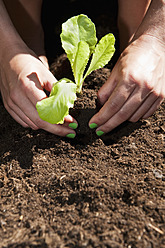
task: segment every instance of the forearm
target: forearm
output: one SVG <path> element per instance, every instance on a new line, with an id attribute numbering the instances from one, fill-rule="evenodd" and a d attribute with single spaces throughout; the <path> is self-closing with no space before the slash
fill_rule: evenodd
<path id="1" fill-rule="evenodd" d="M 41 22 L 41 18 L 42 0 L 11 0 L 3 0 L 7 11 L 14 26 L 20 36 L 25 43 L 30 48 L 36 53 L 40 55 L 41 50 L 44 50 L 44 48 L 41 49 L 41 44 L 45 43 L 44 42 L 44 35 L 42 26 Z"/>
<path id="2" fill-rule="evenodd" d="M 145 35 L 149 35 L 154 37 L 158 39 L 161 43 L 165 44 L 165 0 L 152 0 L 151 4 L 146 14 L 146 15 L 138 29 L 135 35 L 134 40 L 138 37 L 144 34 Z"/>
<path id="3" fill-rule="evenodd" d="M 3 62 L 6 57 L 10 57 L 12 55 L 10 54 L 18 51 L 16 50 L 20 50 L 27 46 L 25 44 L 23 41 L 16 30 L 7 12 L 3 2 L 4 1 L 0 0 L 0 65 L 2 61 Z"/>

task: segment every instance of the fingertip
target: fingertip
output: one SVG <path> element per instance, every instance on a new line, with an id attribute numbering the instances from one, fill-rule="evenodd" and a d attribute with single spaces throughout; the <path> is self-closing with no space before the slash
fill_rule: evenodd
<path id="1" fill-rule="evenodd" d="M 96 123 L 92 122 L 90 124 L 89 122 L 89 127 L 90 129 L 94 129 L 98 127 L 98 125 Z"/>
<path id="2" fill-rule="evenodd" d="M 70 133 L 66 135 L 67 138 L 74 139 L 76 135 L 75 133 Z"/>
<path id="3" fill-rule="evenodd" d="M 47 124 L 46 128 L 43 129 L 58 136 L 63 137 L 74 138 L 76 136 L 76 132 L 72 129 L 67 126 L 65 125 L 67 124 L 53 124 L 47 123 Z"/>
<path id="4" fill-rule="evenodd" d="M 45 86 L 45 90 L 49 92 L 51 92 L 52 89 L 55 82 L 54 83 L 52 82 L 47 82 L 47 84 Z"/>
<path id="5" fill-rule="evenodd" d="M 49 78 L 48 76 L 47 81 L 45 85 L 45 89 L 50 92 L 52 89 L 54 85 L 58 80 L 56 79 L 52 73 L 52 72 L 49 71 Z"/>
<path id="6" fill-rule="evenodd" d="M 36 125 L 32 125 L 34 126 L 31 126 L 31 129 L 35 131 L 39 130 L 39 126 L 38 128 Z"/>
<path id="7" fill-rule="evenodd" d="M 69 115 L 65 117 L 64 120 L 66 125 L 74 129 L 76 129 L 78 126 L 78 122 L 70 115 Z"/>
<path id="8" fill-rule="evenodd" d="M 96 115 L 93 116 L 90 120 L 88 124 L 88 125 L 90 129 L 94 129 L 98 127 L 99 126 L 97 120 L 96 122 L 97 118 L 97 115 L 96 117 L 97 113 Z"/>
<path id="9" fill-rule="evenodd" d="M 65 122 L 71 123 L 75 121 L 73 117 L 71 115 L 67 115 L 64 119 Z"/>
<path id="10" fill-rule="evenodd" d="M 77 129 L 78 125 L 77 123 L 73 122 L 68 125 L 71 129 Z"/>
<path id="11" fill-rule="evenodd" d="M 101 137 L 104 133 L 105 135 L 105 132 L 101 130 L 97 130 L 96 132 L 97 136 Z"/>

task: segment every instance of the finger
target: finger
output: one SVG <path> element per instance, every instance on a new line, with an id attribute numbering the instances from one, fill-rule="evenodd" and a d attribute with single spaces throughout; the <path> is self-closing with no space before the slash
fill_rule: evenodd
<path id="1" fill-rule="evenodd" d="M 35 130 L 38 129 L 36 125 L 32 122 L 12 100 L 10 96 L 8 95 L 8 91 L 6 87 L 1 87 L 1 93 L 4 105 L 4 106 L 8 112 L 13 118 L 14 119 L 21 125 L 26 128 L 29 127 L 30 127 Z M 19 96 L 18 97 L 19 99 Z"/>
<path id="2" fill-rule="evenodd" d="M 40 128 L 45 130 L 46 131 L 50 132 L 56 135 L 70 138 L 74 138 L 76 135 L 75 131 L 71 130 L 70 128 L 66 126 L 66 127 L 62 125 L 53 125 L 43 121 L 38 117 L 37 125 L 34 124 L 24 113 L 20 113 L 19 109 L 13 108 L 16 110 L 14 111 L 10 108 L 8 111 L 15 121 L 16 121 L 21 125 L 26 128 L 30 127 L 31 128 L 34 130 L 36 130 Z"/>
<path id="3" fill-rule="evenodd" d="M 46 68 L 49 69 L 49 66 L 47 57 L 44 55 L 40 55 L 39 58 Z"/>
<path id="4" fill-rule="evenodd" d="M 72 129 L 76 129 L 78 126 L 78 124 L 76 120 L 70 115 L 69 115 L 65 117 L 64 120 L 65 121 L 63 125 L 63 126 L 68 127 Z"/>
<path id="5" fill-rule="evenodd" d="M 50 71 L 45 68 L 45 66 L 41 65 L 44 67 L 42 72 L 39 74 L 38 74 L 35 72 L 32 73 L 25 78 L 24 81 L 21 82 L 23 86 L 23 90 L 26 94 L 29 99 L 33 104 L 34 105 L 36 105 L 37 101 L 39 101 L 47 97 L 44 91 L 42 90 L 44 89 L 50 92 L 54 84 L 57 80 L 56 79 Z"/>
<path id="6" fill-rule="evenodd" d="M 152 98 L 151 100 L 149 97 L 149 89 L 145 88 L 144 89 L 142 88 L 136 87 L 134 90 L 123 104 L 123 106 L 113 115 L 104 123 L 96 130 L 96 132 L 100 131 L 100 130 L 105 133 L 109 132 L 125 121 L 130 119 L 130 117 L 134 115 L 139 108 L 141 108 L 141 107 L 146 100 L 148 97 L 149 99 L 149 103 L 151 107 L 151 101 L 153 104 L 153 99 L 155 102 L 156 98 L 156 95 L 154 99 Z M 154 94 L 151 96 L 154 97 Z M 105 106 L 107 104 L 106 102 Z"/>
<path id="7" fill-rule="evenodd" d="M 89 126 L 94 123 L 96 123 L 98 127 L 99 126 L 103 125 L 105 123 L 114 115 L 120 110 L 125 103 L 129 97 L 134 91 L 136 87 L 136 85 L 133 81 L 129 82 L 123 82 L 121 81 L 117 86 L 111 96 L 104 105 L 98 113 L 94 116 L 92 118 L 89 123 Z"/>
<path id="8" fill-rule="evenodd" d="M 40 119 L 40 118 L 36 109 L 35 105 L 25 96 L 17 91 L 16 93 L 12 95 L 12 97 L 14 100 L 15 105 L 19 108 L 20 105 L 21 114 L 22 113 L 24 113 L 20 116 L 25 123 L 26 121 L 28 125 L 33 129 L 43 129 L 54 134 L 62 136 L 65 136 L 71 133 L 73 134 L 77 134 L 69 128 L 69 124 L 72 122 L 78 123 L 72 118 L 74 117 L 68 116 L 65 121 L 67 123 L 69 123 L 63 126 L 61 125 L 53 125 Z M 27 121 L 27 118 L 30 119 L 30 122 Z M 16 107 L 14 110 L 15 110 L 16 113 Z M 60 131 L 59 129 L 60 126 Z"/>
<path id="9" fill-rule="evenodd" d="M 8 108 L 8 107 L 5 106 L 5 107 L 8 112 L 13 118 L 16 122 L 17 122 L 22 126 L 25 128 L 26 128 L 30 127 L 27 123 L 22 120 L 13 110 Z"/>
<path id="10" fill-rule="evenodd" d="M 37 130 L 38 128 L 38 126 L 33 123 L 29 117 L 24 114 L 20 108 L 17 107 L 19 106 L 15 106 L 14 108 L 13 106 L 13 110 L 11 109 L 15 115 L 15 116 L 14 120 L 15 118 L 16 122 L 18 117 L 22 122 L 26 123 L 27 126 L 34 130 Z M 10 113 L 11 115 L 11 110 Z M 20 122 L 19 123 L 22 125 Z"/>
<path id="11" fill-rule="evenodd" d="M 23 121 L 24 120 L 29 124 L 27 125 L 33 129 L 33 130 L 42 129 L 49 132 L 59 136 L 61 136 L 65 137 L 65 136 L 73 134 L 74 135 L 70 137 L 73 138 L 74 138 L 76 134 L 74 130 L 70 128 L 69 127 L 69 123 L 65 126 L 66 125 L 61 125 L 51 124 L 40 119 L 38 113 L 34 107 L 29 100 L 28 107 L 29 108 L 24 108 L 24 112 L 22 116 L 21 116 Z M 17 117 L 17 119 L 15 118 L 17 121 L 18 119 Z M 21 124 L 20 121 L 19 123 Z M 24 114 L 25 112 L 25 116 Z M 28 120 L 29 118 L 29 122 Z M 74 120 L 73 118 L 72 120 Z"/>
<path id="12" fill-rule="evenodd" d="M 144 116 L 141 117 L 144 119 L 146 119 L 152 115 L 159 107 L 163 101 L 164 99 L 161 95 L 153 104 L 144 115 Z"/>
<path id="13" fill-rule="evenodd" d="M 45 123 L 47 122 L 43 122 L 39 117 L 38 113 L 36 109 L 36 106 L 31 103 L 29 99 L 24 99 L 23 102 L 16 103 L 18 104 L 16 105 L 23 106 L 22 104 L 24 103 L 25 105 L 23 110 L 26 115 L 27 116 L 28 116 L 35 125 L 39 128 L 45 129 Z M 75 129 L 78 127 L 78 123 L 77 122 L 72 116 L 68 115 L 69 116 L 65 117 L 65 124 L 64 122 L 63 126 L 68 127 Z M 36 93 L 36 91 L 34 91 L 34 94 L 36 94 L 36 96 L 39 100 L 39 96 Z M 75 124 L 72 124 L 73 123 Z"/>
<path id="14" fill-rule="evenodd" d="M 68 115 L 64 118 L 66 124 L 67 123 L 71 123 L 75 121 L 73 117 L 70 115 Z"/>
<path id="15" fill-rule="evenodd" d="M 34 116 L 33 114 L 33 119 L 31 116 L 32 121 L 23 113 L 19 112 L 19 109 L 15 110 L 15 112 L 10 109 L 10 113 L 13 118 L 20 124 L 24 127 L 29 127 L 33 129 L 34 130 L 40 129 L 44 129 L 44 130 L 52 133 L 59 136 L 63 136 L 64 137 L 68 135 L 72 134 L 74 135 L 70 137 L 73 138 L 74 138 L 76 134 L 76 133 L 69 128 L 69 123 L 66 127 L 63 125 L 54 125 L 44 121 L 39 118 L 38 113 L 36 113 L 37 115 L 37 117 L 35 117 L 35 121 L 33 120 Z M 33 123 L 35 122 L 36 124 Z"/>
<path id="16" fill-rule="evenodd" d="M 136 122 L 141 118 L 149 111 L 150 111 L 150 109 L 153 104 L 158 99 L 158 95 L 157 97 L 156 95 L 151 93 L 142 104 L 137 110 L 129 119 L 129 121 L 134 122 Z"/>
<path id="17" fill-rule="evenodd" d="M 36 74 L 34 72 L 33 74 L 35 75 L 30 75 L 30 78 L 28 78 L 22 82 L 24 86 L 24 88 L 22 94 L 24 94 L 24 91 L 30 102 L 35 106 L 37 102 L 47 97 L 46 93 L 43 91 L 43 87 L 42 87 Z"/>
<path id="18" fill-rule="evenodd" d="M 22 111 L 10 98 L 7 101 L 6 99 L 4 95 L 5 94 L 2 94 L 2 98 L 3 98 L 4 105 L 6 109 L 17 122 L 24 127 L 29 127 L 33 129 L 33 130 L 37 130 L 38 128 Z"/>
<path id="19" fill-rule="evenodd" d="M 45 70 L 45 68 L 43 68 L 42 74 L 38 74 L 42 77 L 38 77 L 40 83 L 43 87 L 45 89 L 50 92 L 55 82 L 56 84 L 57 80 L 54 76 L 49 70 Z"/>
<path id="20" fill-rule="evenodd" d="M 155 112 L 162 102 L 164 98 L 164 93 L 165 89 L 163 84 L 163 87 L 161 84 L 157 84 L 154 89 L 150 91 L 148 95 L 147 96 L 147 92 L 145 89 L 146 98 L 141 105 L 134 114 L 130 117 L 129 121 L 135 122 L 139 120 L 141 118 L 147 118 L 153 114 Z"/>
<path id="21" fill-rule="evenodd" d="M 28 120 L 27 123 L 22 120 L 19 116 L 20 115 L 18 115 L 13 111 L 10 109 L 10 111 L 8 111 L 9 113 L 17 123 L 19 123 L 22 127 L 27 128 L 33 128 L 31 129 L 35 130 L 39 129 L 35 126 L 34 127 L 32 123 L 28 123 Z"/>
<path id="22" fill-rule="evenodd" d="M 148 110 L 147 112 L 141 117 L 145 119 L 151 116 L 159 107 L 164 100 L 165 98 L 165 84 L 158 84 L 161 86 L 160 89 L 157 90 L 158 93 L 159 91 L 159 97 L 157 99 Z"/>
<path id="23" fill-rule="evenodd" d="M 132 106 L 131 104 L 129 107 L 129 103 L 128 103 L 125 105 L 114 115 L 105 123 L 103 125 L 99 126 L 100 127 L 96 129 L 96 133 L 100 136 L 99 134 L 100 132 L 102 136 L 103 133 L 107 133 L 111 131 L 122 123 L 129 119 L 130 116 L 135 112 L 138 107 L 138 105 L 136 106 L 137 105 Z M 131 106 L 131 110 L 130 111 L 130 106 Z"/>
<path id="24" fill-rule="evenodd" d="M 117 79 L 116 81 L 115 76 L 116 75 L 115 72 L 116 71 L 115 68 L 114 68 L 109 77 L 102 87 L 99 89 L 98 94 L 98 102 L 102 105 L 106 104 L 105 103 L 109 98 L 116 87 L 119 80 Z"/>
<path id="25" fill-rule="evenodd" d="M 68 127 L 66 127 L 63 125 L 52 124 L 45 122 L 45 126 L 41 129 L 45 129 L 44 130 L 59 136 L 63 137 L 74 138 L 76 136 L 76 132 L 72 129 Z"/>
<path id="26" fill-rule="evenodd" d="M 47 131 L 57 135 L 65 137 L 66 136 L 69 134 L 74 134 L 74 138 L 76 134 L 74 130 L 70 129 L 69 126 L 61 125 L 51 124 L 45 121 L 41 120 L 35 107 L 28 99 L 29 98 L 20 98 L 19 104 L 17 101 L 17 104 L 22 107 L 21 109 L 25 114 L 32 122 L 37 128 L 46 130 Z M 66 120 L 73 121 L 75 120 L 70 116 L 66 118 Z"/>
<path id="27" fill-rule="evenodd" d="M 27 88 L 26 93 L 27 91 L 27 95 L 30 99 L 29 100 L 31 101 L 35 108 L 37 101 L 39 101 L 47 97 L 41 86 L 38 78 L 36 74 L 30 76 L 30 82 L 28 82 Z M 72 116 L 68 115 L 69 116 L 65 117 L 65 121 L 64 126 L 69 127 L 75 129 L 78 127 L 78 123 L 77 122 Z M 37 124 L 34 118 L 35 117 L 31 117 L 33 121 Z M 37 118 L 38 116 L 38 112 L 36 117 Z M 54 82 L 54 78 L 53 76 L 53 80 Z M 26 112 L 27 114 L 29 113 L 27 112 Z"/>
<path id="28" fill-rule="evenodd" d="M 5 101 L 8 106 L 9 111 L 10 109 L 18 115 L 20 119 L 29 125 L 32 129 L 36 129 L 39 128 L 37 124 L 38 116 L 38 115 L 37 111 L 35 107 L 32 103 L 21 90 L 17 89 L 19 90 L 13 90 L 10 94 L 10 96 L 8 96 L 8 93 L 4 94 L 6 99 L 5 100 Z"/>
<path id="29" fill-rule="evenodd" d="M 76 134 L 74 130 L 69 127 L 69 124 L 73 122 L 77 123 L 75 119 L 74 118 L 70 116 L 66 117 L 66 126 L 60 125 L 55 125 L 48 123 L 44 121 L 39 118 L 38 113 L 35 107 L 31 101 L 25 96 L 25 94 L 20 91 L 16 90 L 18 91 L 13 91 L 11 95 L 13 99 L 9 98 L 11 103 L 12 101 L 11 107 L 8 108 L 9 111 L 13 118 L 19 123 L 23 126 L 25 127 L 29 126 L 34 129 L 39 129 L 37 128 L 43 129 L 54 134 L 65 137 L 66 136 L 70 138 L 74 138 Z M 32 91 L 30 92 L 35 92 L 35 90 L 33 91 L 34 84 L 32 88 L 31 86 Z M 13 112 L 12 108 L 13 109 L 15 110 Z M 28 121 L 29 119 L 30 123 Z"/>
<path id="30" fill-rule="evenodd" d="M 45 82 L 44 85 L 45 90 L 49 91 L 50 93 L 51 91 L 53 86 L 57 81 L 57 80 L 54 76 L 49 70 L 48 73 L 49 71 L 48 75 L 49 74 L 46 78 L 44 82 Z"/>

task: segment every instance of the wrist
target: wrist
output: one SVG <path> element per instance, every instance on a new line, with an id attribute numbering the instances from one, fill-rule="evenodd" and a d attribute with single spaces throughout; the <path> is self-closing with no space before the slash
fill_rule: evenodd
<path id="1" fill-rule="evenodd" d="M 159 47 L 163 53 L 163 50 L 165 53 L 165 43 L 163 39 L 155 34 L 149 33 L 147 33 L 143 35 L 143 39 L 146 40 L 147 43 L 153 46 L 154 45 L 155 47 Z"/>
<path id="2" fill-rule="evenodd" d="M 144 52 L 146 49 L 146 55 L 147 57 L 147 53 L 153 52 L 159 56 L 165 56 L 165 44 L 160 39 L 155 36 L 148 34 L 142 34 L 142 35 L 135 37 L 134 38 L 131 42 L 130 44 L 134 44 L 136 47 L 141 48 Z"/>
<path id="3" fill-rule="evenodd" d="M 22 53 L 26 53 L 27 50 L 30 50 L 22 39 L 18 33 L 11 20 L 2 1 L 0 0 L 0 66 L 3 66 L 5 62 L 6 63 L 7 63 L 16 55 Z"/>
<path id="4" fill-rule="evenodd" d="M 139 37 L 145 35 L 152 38 L 157 40 L 158 42 L 164 46 L 165 42 L 165 31 L 164 27 L 165 13 L 165 0 L 153 0 L 151 3 L 151 4 L 146 15 L 138 29 L 133 39 L 135 40 Z"/>
<path id="5" fill-rule="evenodd" d="M 35 55 L 33 53 L 21 39 L 20 41 L 16 41 L 11 43 L 10 42 L 4 45 L 2 51 L 1 49 L 0 58 L 0 66 L 2 66 L 2 67 L 6 64 L 10 63 L 10 62 L 16 55 L 21 54 L 31 54 Z"/>

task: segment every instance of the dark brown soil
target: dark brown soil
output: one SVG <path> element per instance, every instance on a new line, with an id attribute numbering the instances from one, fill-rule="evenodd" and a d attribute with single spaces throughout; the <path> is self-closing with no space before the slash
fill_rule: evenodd
<path id="1" fill-rule="evenodd" d="M 109 66 L 95 72 L 87 78 L 83 92 L 71 113 L 77 118 L 79 125 L 77 132 L 77 137 L 73 140 L 58 137 L 41 130 L 35 131 L 23 128 L 12 119 L 4 108 L 1 101 L 0 106 L 0 228 L 0 248 L 62 248 L 66 247 L 83 248 L 161 248 L 165 247 L 165 123 L 165 102 L 151 118 L 135 123 L 125 123 L 101 139 L 96 136 L 94 132 L 88 128 L 88 122 L 90 118 L 96 111 L 97 90 L 104 83 L 110 72 Z M 52 66 L 52 71 L 56 73 L 59 77 L 64 76 L 61 72 L 69 75 L 69 70 L 61 70 L 67 63 L 64 55 L 59 57 Z"/>

